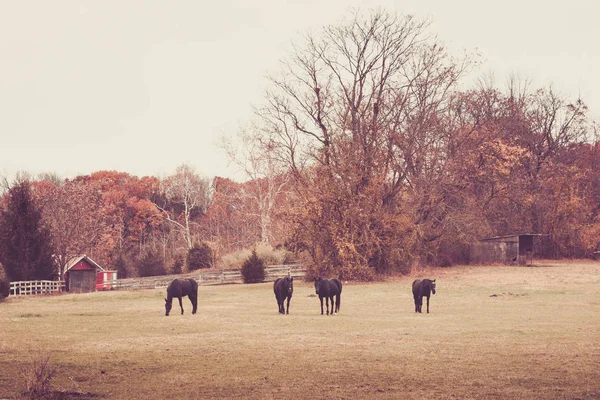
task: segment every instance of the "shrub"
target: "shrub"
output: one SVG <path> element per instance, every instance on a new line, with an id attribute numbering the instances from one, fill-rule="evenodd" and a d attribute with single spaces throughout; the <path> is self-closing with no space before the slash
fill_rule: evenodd
<path id="1" fill-rule="evenodd" d="M 185 263 L 185 261 L 183 255 L 178 254 L 175 258 L 173 263 L 172 272 L 174 274 L 181 274 L 183 271 L 183 267 Z"/>
<path id="2" fill-rule="evenodd" d="M 199 243 L 201 244 L 196 243 L 188 252 L 187 258 L 187 262 L 188 270 L 191 271 L 203 268 L 211 268 L 214 263 L 214 253 L 210 246 L 204 242 Z"/>
<path id="3" fill-rule="evenodd" d="M 240 269 L 243 264 L 251 255 L 251 250 L 239 250 L 225 255 L 221 258 L 220 263 L 220 267 L 227 269 L 230 268 L 236 268 Z"/>
<path id="4" fill-rule="evenodd" d="M 57 372 L 56 368 L 51 364 L 49 355 L 45 355 L 40 353 L 40 354 L 33 356 L 31 364 L 23 369 L 22 374 L 25 380 L 25 394 L 31 398 L 45 398 L 50 392 L 51 381 Z"/>
<path id="5" fill-rule="evenodd" d="M 258 257 L 261 258 L 266 266 L 270 265 L 289 264 L 297 261 L 297 257 L 291 252 L 281 246 L 274 249 L 271 245 L 263 243 L 257 243 L 254 247 Z M 240 268 L 243 263 L 251 256 L 251 250 L 246 249 L 230 253 L 223 256 L 220 261 L 220 266 L 224 268 Z"/>
<path id="6" fill-rule="evenodd" d="M 162 259 L 153 251 L 148 251 L 144 257 L 140 261 L 138 272 L 140 277 L 164 275 L 166 274 L 165 268 Z"/>
<path id="7" fill-rule="evenodd" d="M 244 283 L 254 283 L 263 282 L 265 278 L 265 268 L 264 261 L 260 258 L 258 256 L 255 250 L 254 250 L 249 258 L 244 262 L 242 266 L 241 271 L 243 277 Z"/>
<path id="8" fill-rule="evenodd" d="M 128 271 L 127 263 L 124 257 L 123 253 L 119 252 L 114 259 L 113 263 L 113 268 L 117 270 L 118 276 L 118 278 L 125 278 L 129 277 L 129 269 Z"/>

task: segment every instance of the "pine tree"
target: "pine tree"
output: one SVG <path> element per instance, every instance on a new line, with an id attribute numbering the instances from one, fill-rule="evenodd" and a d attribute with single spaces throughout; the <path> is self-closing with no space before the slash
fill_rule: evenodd
<path id="1" fill-rule="evenodd" d="M 41 223 L 41 213 L 34 203 L 29 182 L 25 181 L 11 188 L 7 194 L 7 208 L 0 213 L 0 262 L 4 265 L 6 273 L 11 281 L 34 280 L 42 280 L 53 279 L 55 275 L 52 257 L 53 251 L 50 233 Z"/>

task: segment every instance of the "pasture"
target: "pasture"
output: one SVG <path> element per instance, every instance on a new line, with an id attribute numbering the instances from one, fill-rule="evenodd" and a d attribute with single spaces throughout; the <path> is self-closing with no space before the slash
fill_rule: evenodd
<path id="1" fill-rule="evenodd" d="M 545 264 L 535 267 L 464 267 L 430 270 L 418 276 L 398 278 L 386 282 L 366 284 L 344 284 L 339 315 L 322 316 L 313 285 L 296 279 L 289 315 L 279 315 L 271 283 L 199 287 L 198 312 L 193 316 L 189 298 L 182 299 L 186 315 L 180 315 L 178 307 L 166 318 L 164 304 L 166 290 L 118 291 L 44 297 L 10 298 L 0 305 L 0 398 L 18 398 L 24 386 L 21 371 L 31 365 L 31 359 L 45 353 L 58 371 L 52 382 L 55 398 L 184 399 L 237 398 L 270 399 L 351 399 L 358 398 L 381 399 L 600 399 L 600 263 Z M 431 297 L 430 314 L 415 314 L 410 283 L 417 277 L 437 278 L 437 294 Z"/>

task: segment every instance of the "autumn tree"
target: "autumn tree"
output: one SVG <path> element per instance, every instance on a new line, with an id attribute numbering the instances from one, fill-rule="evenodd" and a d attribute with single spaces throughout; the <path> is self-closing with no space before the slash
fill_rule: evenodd
<path id="1" fill-rule="evenodd" d="M 261 127 L 254 126 L 240 132 L 235 140 L 225 139 L 222 143 L 230 161 L 239 167 L 247 179 L 247 183 L 241 186 L 242 190 L 241 195 L 252 203 L 253 207 L 247 207 L 248 216 L 257 218 L 260 228 L 260 241 L 264 243 L 271 243 L 273 238 L 272 225 L 277 199 L 288 186 L 291 177 L 287 172 L 287 165 L 284 158 L 282 158 L 281 144 L 274 138 L 267 135 L 268 131 L 263 129 L 261 134 Z"/>
<path id="2" fill-rule="evenodd" d="M 239 183 L 227 178 L 214 177 L 212 191 L 212 201 L 206 213 L 201 219 L 199 228 L 201 235 L 215 245 L 216 254 L 221 254 L 249 247 L 260 240 L 260 234 L 259 223 L 256 217 L 256 207 L 250 203 L 244 193 L 244 187 L 249 182 Z"/>
<path id="3" fill-rule="evenodd" d="M 293 56 L 285 61 L 283 71 L 272 78 L 265 105 L 256 109 L 266 135 L 277 143 L 277 148 L 294 177 L 297 205 L 288 216 L 297 229 L 294 237 L 297 245 L 311 249 L 314 264 L 350 277 L 368 278 L 373 270 L 384 270 L 407 258 L 395 249 L 411 248 L 416 240 L 431 240 L 418 237 L 419 231 L 408 217 L 415 210 L 405 210 L 405 198 L 415 186 L 436 172 L 443 159 L 447 133 L 442 116 L 449 104 L 450 95 L 468 63 L 451 59 L 440 44 L 427 32 L 428 22 L 377 10 L 365 19 L 357 13 L 339 25 L 325 27 L 318 35 L 308 34 L 303 45 L 296 46 Z M 436 201 L 424 194 L 422 202 Z M 413 215 L 415 221 L 424 216 Z"/>
<path id="4" fill-rule="evenodd" d="M 117 233 L 120 228 L 118 219 L 113 208 L 106 207 L 102 197 L 102 189 L 82 177 L 64 183 L 61 187 L 51 186 L 42 194 L 38 193 L 39 197 L 45 197 L 43 201 L 45 205 L 43 211 L 43 219 L 51 234 L 55 245 L 54 260 L 58 271 L 62 271 L 70 259 L 83 254 L 87 254 L 102 263 L 106 262 L 106 253 L 116 245 Z"/>
<path id="5" fill-rule="evenodd" d="M 184 164 L 177 168 L 174 174 L 162 180 L 160 184 L 160 189 L 162 198 L 158 199 L 155 203 L 165 219 L 180 232 L 186 244 L 187 250 L 192 249 L 194 243 L 193 238 L 193 231 L 192 227 L 195 223 L 194 219 L 205 213 L 210 203 L 211 198 L 210 185 L 210 181 L 196 173 L 194 168 L 188 165 Z"/>
<path id="6" fill-rule="evenodd" d="M 49 280 L 56 276 L 52 257 L 53 251 L 51 235 L 42 222 L 41 212 L 34 202 L 31 190 L 31 186 L 28 181 L 24 181 L 9 189 L 6 209 L 0 213 L 0 262 L 4 267 L 6 273 L 12 281 L 33 280 Z"/>

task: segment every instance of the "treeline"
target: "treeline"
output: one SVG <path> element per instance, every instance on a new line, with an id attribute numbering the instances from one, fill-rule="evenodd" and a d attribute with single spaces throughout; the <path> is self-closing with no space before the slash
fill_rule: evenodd
<path id="1" fill-rule="evenodd" d="M 256 107 L 256 117 L 246 135 L 259 147 L 264 171 L 266 165 L 287 173 L 292 194 L 281 211 L 288 228 L 287 243 L 309 254 L 308 263 L 324 274 L 370 280 L 374 273 L 395 270 L 407 271 L 415 264 L 447 265 L 468 260 L 468 245 L 481 237 L 519 233 L 545 233 L 539 257 L 585 257 L 597 250 L 600 242 L 600 183 L 598 126 L 589 116 L 583 100 L 568 101 L 549 88 L 532 90 L 530 82 L 512 78 L 504 90 L 485 80 L 472 90 L 462 90 L 459 84 L 477 65 L 475 58 L 453 58 L 428 30 L 427 22 L 378 10 L 365 18 L 357 12 L 341 23 L 306 36 L 272 79 L 264 103 Z"/>
<path id="2" fill-rule="evenodd" d="M 11 229 L 27 225 L 33 243 L 47 236 L 55 266 L 64 265 L 70 257 L 85 253 L 101 263 L 129 275 L 178 271 L 196 267 L 189 254 L 201 253 L 202 267 L 235 261 L 235 252 L 262 242 L 302 260 L 314 275 L 340 276 L 345 279 L 372 279 L 376 273 L 407 272 L 415 265 L 449 265 L 468 261 L 468 245 L 483 237 L 520 233 L 542 233 L 539 257 L 590 257 L 600 246 L 600 145 L 597 127 L 581 98 L 570 102 L 550 88 L 532 89 L 530 82 L 513 79 L 502 90 L 488 81 L 471 90 L 460 90 L 460 82 L 477 64 L 470 58 L 453 59 L 428 31 L 428 24 L 411 17 L 377 11 L 364 18 L 358 13 L 341 23 L 305 37 L 272 80 L 263 104 L 256 107 L 256 117 L 233 141 L 223 144 L 232 160 L 245 169 L 249 180 L 241 184 L 224 178 L 207 179 L 185 164 L 167 178 L 139 177 L 107 170 L 65 181 L 51 175 L 11 183 L 2 199 L 0 225 L 0 263 L 17 262 L 8 245 Z M 23 193 L 29 193 L 30 209 L 18 205 Z M 28 216 L 18 225 L 16 215 Z"/>
<path id="3" fill-rule="evenodd" d="M 275 249 L 267 243 L 260 244 L 261 230 L 256 217 L 256 205 L 244 195 L 246 184 L 239 184 L 227 179 L 216 178 L 212 181 L 199 175 L 189 165 L 181 165 L 174 174 L 163 179 L 152 177 L 138 177 L 115 171 L 102 171 L 72 179 L 62 179 L 52 174 L 33 178 L 22 173 L 13 183 L 5 182 L 5 193 L 0 202 L 0 262 L 13 280 L 42 279 L 57 278 L 71 259 L 85 253 L 105 267 L 118 270 L 121 277 L 159 275 L 213 267 L 220 263 L 224 266 L 240 266 L 254 248 L 265 262 L 274 263 L 288 261 L 292 256 L 283 249 Z"/>

